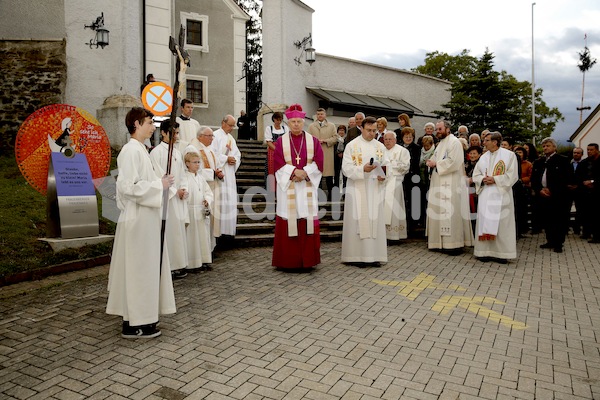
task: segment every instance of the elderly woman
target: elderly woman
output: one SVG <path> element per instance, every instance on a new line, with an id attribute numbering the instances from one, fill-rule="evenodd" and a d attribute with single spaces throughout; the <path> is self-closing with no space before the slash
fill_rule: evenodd
<path id="1" fill-rule="evenodd" d="M 473 146 L 482 147 L 481 142 L 482 144 L 481 139 L 479 135 L 475 133 L 474 133 L 469 136 L 469 147 L 475 147 Z"/>
<path id="2" fill-rule="evenodd" d="M 422 146 L 422 140 L 425 136 L 429 136 L 433 139 L 433 143 L 436 144 L 438 140 L 436 136 L 435 135 L 435 124 L 431 122 L 429 122 L 425 124 L 424 129 L 424 135 L 419 138 L 417 142 L 418 146 Z"/>
<path id="3" fill-rule="evenodd" d="M 318 189 L 321 181 L 323 168 L 323 150 L 318 139 L 303 130 L 305 115 L 300 104 L 293 104 L 285 111 L 290 131 L 278 139 L 275 150 L 274 159 L 274 165 L 277 187 L 276 224 L 273 250 L 272 265 L 279 269 L 309 269 L 320 263 L 320 243 L 318 213 Z"/>
<path id="4" fill-rule="evenodd" d="M 435 150 L 435 146 L 433 137 L 429 135 L 422 136 L 422 146 L 419 161 L 419 169 L 421 182 L 420 183 L 421 191 L 420 189 L 421 206 L 421 210 L 426 210 L 427 206 L 427 191 L 429 190 L 430 180 L 430 169 L 425 162 L 431 158 Z M 419 219 L 420 223 L 424 223 L 426 213 L 422 212 Z"/>
<path id="5" fill-rule="evenodd" d="M 385 134 L 388 123 L 387 119 L 385 117 L 381 117 L 376 120 L 377 131 L 375 137 L 375 139 L 382 143 L 384 143 L 384 134 Z"/>

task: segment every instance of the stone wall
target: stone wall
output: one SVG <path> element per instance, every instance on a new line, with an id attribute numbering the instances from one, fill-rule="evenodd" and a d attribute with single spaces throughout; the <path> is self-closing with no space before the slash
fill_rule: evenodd
<path id="1" fill-rule="evenodd" d="M 44 106 L 64 102 L 65 89 L 67 76 L 66 51 L 66 45 L 64 41 L 0 40 L 0 69 L 3 73 L 3 78 L 0 82 L 0 155 L 8 155 L 14 153 L 15 138 L 19 128 L 26 118 L 36 110 Z"/>

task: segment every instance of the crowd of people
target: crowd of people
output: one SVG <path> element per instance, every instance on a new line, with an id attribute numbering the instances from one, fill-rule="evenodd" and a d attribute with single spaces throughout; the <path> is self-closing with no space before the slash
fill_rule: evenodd
<path id="1" fill-rule="evenodd" d="M 471 133 L 463 125 L 453 134 L 449 121 L 428 122 L 418 140 L 407 114 L 398 115 L 399 129 L 388 131 L 388 119 L 357 112 L 344 126 L 328 122 L 325 108 L 316 109 L 316 118 L 304 131 L 306 112 L 296 103 L 283 113 L 275 112 L 264 136 L 267 147 L 267 189 L 276 192 L 276 215 L 272 265 L 283 270 L 309 270 L 320 263 L 319 200 L 344 201 L 341 262 L 362 267 L 377 267 L 386 262 L 388 243 L 425 233 L 429 250 L 455 255 L 463 253 L 466 247 L 474 246 L 473 254 L 478 260 L 505 263 L 517 257 L 517 239 L 525 234 L 545 232 L 546 242 L 541 247 L 561 253 L 569 227 L 572 203 L 577 207 L 573 231 L 593 243 L 600 243 L 600 214 L 594 202 L 600 200 L 600 185 L 594 184 L 600 172 L 598 144 L 588 144 L 586 159 L 581 148 L 574 148 L 572 160 L 557 153 L 557 143 L 549 137 L 542 141 L 540 158 L 531 142 L 516 146 L 499 132 Z M 120 210 L 110 271 L 107 313 L 123 316 L 123 338 L 156 337 L 162 333 L 158 328 L 159 314 L 175 313 L 172 279 L 181 279 L 191 272 L 211 271 L 212 256 L 217 240 L 228 242 L 236 233 L 238 196 L 235 176 L 242 157 L 232 133 L 237 120 L 226 114 L 216 132 L 192 119 L 193 103 L 184 98 L 174 127 L 168 119 L 160 125 L 162 142 L 149 151 L 144 144 L 153 133 L 152 113 L 142 108 L 132 108 L 125 120 L 131 138 L 118 155 L 117 202 Z M 325 191 L 326 199 L 319 199 L 320 191 Z"/>

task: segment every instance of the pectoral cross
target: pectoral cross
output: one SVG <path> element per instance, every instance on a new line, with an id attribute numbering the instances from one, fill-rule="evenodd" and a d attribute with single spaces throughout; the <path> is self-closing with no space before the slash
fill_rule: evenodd
<path id="1" fill-rule="evenodd" d="M 379 149 L 377 149 L 376 154 L 378 160 L 381 160 L 383 156 L 383 152 Z"/>
<path id="2" fill-rule="evenodd" d="M 295 158 L 297 165 L 299 165 L 301 157 L 300 157 L 298 154 Z"/>

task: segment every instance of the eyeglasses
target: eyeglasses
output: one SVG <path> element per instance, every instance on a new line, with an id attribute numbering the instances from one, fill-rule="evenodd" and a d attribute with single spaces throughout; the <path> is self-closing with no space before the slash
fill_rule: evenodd
<path id="1" fill-rule="evenodd" d="M 202 134 L 202 136 L 209 137 L 211 138 L 215 136 L 211 134 L 211 135 Z"/>

